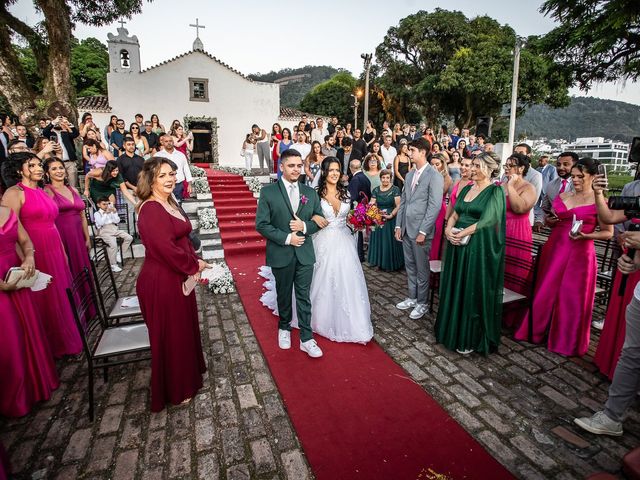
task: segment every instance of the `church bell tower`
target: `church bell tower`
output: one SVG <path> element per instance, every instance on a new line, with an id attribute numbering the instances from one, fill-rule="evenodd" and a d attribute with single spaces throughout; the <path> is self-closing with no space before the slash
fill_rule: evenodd
<path id="1" fill-rule="evenodd" d="M 117 30 L 118 35 L 108 34 L 109 70 L 110 73 L 140 73 L 141 70 L 139 41 L 135 35 L 129 36 L 128 30 L 124 26 L 124 22 L 120 21 L 121 25 Z"/>

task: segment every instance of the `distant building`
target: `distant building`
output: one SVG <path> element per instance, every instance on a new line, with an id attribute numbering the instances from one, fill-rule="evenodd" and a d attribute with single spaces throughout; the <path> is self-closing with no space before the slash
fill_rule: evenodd
<path id="1" fill-rule="evenodd" d="M 565 150 L 572 151 L 582 157 L 590 157 L 598 160 L 602 163 L 608 164 L 613 171 L 625 171 L 629 170 L 630 166 L 628 162 L 628 157 L 630 145 L 626 143 L 606 140 L 602 137 L 586 137 L 584 138 L 577 138 L 576 141 L 565 145 Z"/>

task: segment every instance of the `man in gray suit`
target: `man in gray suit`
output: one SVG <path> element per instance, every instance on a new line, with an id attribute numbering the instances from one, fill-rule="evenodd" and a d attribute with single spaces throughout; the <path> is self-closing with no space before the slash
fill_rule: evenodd
<path id="1" fill-rule="evenodd" d="M 410 171 L 406 176 L 399 209 L 396 217 L 395 238 L 403 243 L 403 250 L 408 281 L 408 297 L 396 305 L 398 309 L 405 310 L 413 308 L 409 318 L 418 319 L 425 314 L 428 308 L 427 304 L 429 281 L 429 254 L 435 230 L 435 222 L 441 208 L 443 195 L 443 176 L 427 163 L 427 156 L 431 149 L 430 143 L 425 138 L 419 138 L 409 143 L 409 155 L 416 168 Z"/>

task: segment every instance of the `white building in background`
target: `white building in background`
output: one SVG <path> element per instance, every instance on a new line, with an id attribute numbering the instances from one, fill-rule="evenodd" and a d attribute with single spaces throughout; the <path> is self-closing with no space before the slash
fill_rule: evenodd
<path id="1" fill-rule="evenodd" d="M 606 140 L 602 137 L 587 137 L 583 138 L 577 138 L 576 141 L 565 145 L 565 150 L 572 151 L 582 157 L 590 157 L 598 160 L 602 163 L 609 164 L 611 169 L 615 171 L 626 171 L 630 169 L 628 158 L 630 145 L 626 143 Z"/>
<path id="2" fill-rule="evenodd" d="M 136 113 L 142 113 L 146 121 L 155 113 L 167 130 L 176 118 L 194 133 L 194 148 L 191 159 L 196 162 L 210 162 L 229 166 L 245 164 L 239 153 L 244 139 L 254 123 L 270 133 L 273 123 L 278 121 L 280 115 L 279 84 L 253 81 L 205 51 L 199 38 L 194 42 L 192 50 L 144 70 L 141 67 L 139 42 L 136 36 L 130 36 L 126 28 L 120 27 L 117 35 L 108 34 L 110 68 L 107 76 L 108 88 L 108 97 L 86 97 L 78 100 L 78 110 L 80 115 L 86 111 L 91 112 L 97 125 L 103 128 L 107 125 L 112 114 L 125 119 L 127 130 Z"/>

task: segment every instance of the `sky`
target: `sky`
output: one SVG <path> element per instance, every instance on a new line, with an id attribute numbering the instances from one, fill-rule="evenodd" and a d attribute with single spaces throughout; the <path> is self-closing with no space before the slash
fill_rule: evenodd
<path id="1" fill-rule="evenodd" d="M 448 0 L 407 0 L 383 1 L 325 0 L 313 2 L 306 0 L 281 0 L 269 2 L 254 0 L 237 0 L 223 3 L 218 0 L 156 0 L 143 3 L 142 12 L 126 22 L 125 28 L 140 40 L 142 68 L 146 68 L 191 50 L 196 30 L 188 25 L 198 20 L 205 28 L 199 31 L 205 50 L 244 74 L 263 73 L 288 67 L 295 68 L 307 65 L 326 65 L 349 70 L 357 77 L 362 70 L 361 53 L 373 53 L 390 27 L 398 25 L 400 19 L 420 10 L 432 11 L 437 8 L 462 11 L 468 18 L 486 14 L 511 27 L 521 36 L 544 34 L 554 27 L 554 22 L 537 11 L 542 0 Z M 572 95 L 586 95 L 623 101 L 640 105 L 640 82 L 598 84 L 587 93 L 574 89 L 570 90 Z M 77 38 L 95 37 L 106 43 L 108 32 L 116 33 L 118 22 L 99 28 L 78 25 L 74 33 Z M 32 0 L 19 0 L 10 9 L 13 14 L 30 24 L 38 20 Z"/>

